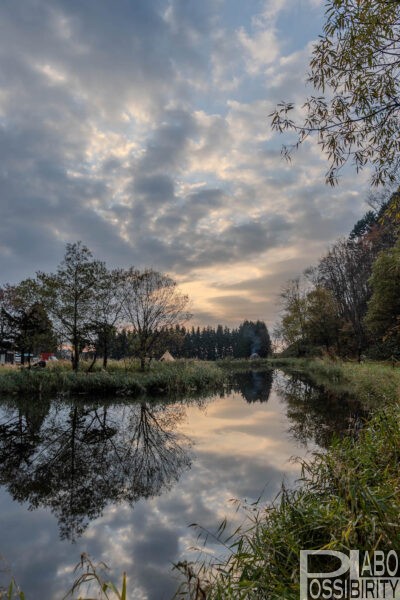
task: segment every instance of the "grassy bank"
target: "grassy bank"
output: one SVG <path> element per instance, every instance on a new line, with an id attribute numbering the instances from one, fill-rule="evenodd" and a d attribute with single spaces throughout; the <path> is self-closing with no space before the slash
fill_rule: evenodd
<path id="1" fill-rule="evenodd" d="M 309 377 L 315 383 L 335 392 L 348 392 L 355 396 L 362 402 L 370 407 L 377 407 L 400 400 L 400 367 L 394 367 L 384 362 L 367 362 L 361 363 L 346 361 L 335 361 L 316 359 L 289 359 L 269 359 L 268 363 L 271 367 L 280 368 L 284 371 L 303 374 Z"/>
<path id="2" fill-rule="evenodd" d="M 224 359 L 216 360 L 216 364 L 225 371 L 234 373 L 241 372 L 247 372 L 251 370 L 265 370 L 271 368 L 269 360 L 261 358 L 257 359 L 250 359 L 241 358 L 236 359 L 226 358 Z"/>
<path id="3" fill-rule="evenodd" d="M 299 489 L 283 492 L 273 505 L 255 513 L 251 511 L 246 525 L 227 543 L 233 552 L 226 563 L 214 568 L 181 564 L 180 569 L 188 578 L 181 590 L 182 598 L 217 600 L 240 599 L 299 599 L 299 552 L 305 549 L 327 549 L 343 551 L 354 549 L 369 551 L 378 550 L 400 552 L 400 473 L 398 468 L 400 452 L 400 407 L 393 406 L 379 412 L 364 428 L 356 439 L 350 437 L 334 443 L 327 453 L 315 456 L 311 462 L 304 464 L 304 485 Z"/>
<path id="4" fill-rule="evenodd" d="M 302 374 L 311 379 L 314 384 L 323 386 L 334 393 L 349 393 L 355 396 L 363 403 L 369 407 L 376 407 L 400 400 L 400 366 L 393 366 L 387 363 L 379 362 L 366 362 L 360 363 L 349 361 L 334 361 L 326 359 L 294 358 L 270 358 L 257 360 L 239 359 L 233 360 L 227 359 L 217 361 L 217 365 L 222 368 L 225 372 L 230 373 L 253 370 L 264 370 L 270 368 L 277 368 L 289 373 Z"/>
<path id="5" fill-rule="evenodd" d="M 117 367 L 114 362 L 107 371 L 97 371 L 89 373 L 84 371 L 75 373 L 66 365 L 57 365 L 56 367 L 39 370 L 33 369 L 0 369 L 0 394 L 23 396 L 35 394 L 47 395 L 64 394 L 77 395 L 81 394 L 101 396 L 121 395 L 135 397 L 145 394 L 153 395 L 172 394 L 180 394 L 217 389 L 223 383 L 225 375 L 218 367 L 211 363 L 192 361 L 178 361 L 171 363 L 154 363 L 149 369 L 144 372 L 139 371 L 136 363 L 122 363 Z"/>
<path id="6" fill-rule="evenodd" d="M 381 363 L 360 363 L 322 360 L 318 359 L 289 359 L 223 360 L 214 363 L 191 360 L 181 360 L 170 363 L 153 362 L 145 372 L 141 372 L 138 360 L 110 361 L 106 371 L 101 369 L 100 363 L 95 366 L 93 372 L 87 373 L 89 364 L 82 363 L 82 370 L 77 373 L 72 372 L 70 362 L 51 363 L 44 370 L 0 367 L 0 395 L 23 395 L 32 394 L 53 395 L 58 393 L 75 395 L 80 394 L 90 394 L 104 397 L 117 394 L 135 397 L 144 394 L 166 394 L 196 392 L 217 389 L 231 374 L 253 370 L 264 370 L 268 368 L 279 368 L 286 371 L 305 375 L 318 385 L 322 385 L 334 392 L 348 392 L 355 395 L 361 401 L 371 407 L 384 404 L 400 398 L 400 368 Z"/>
<path id="7" fill-rule="evenodd" d="M 231 552 L 226 562 L 218 565 L 181 563 L 178 567 L 185 577 L 185 581 L 177 596 L 189 600 L 224 600 L 299 599 L 299 550 L 326 549 L 345 551 L 352 549 L 371 552 L 378 550 L 400 552 L 400 472 L 398 467 L 400 454 L 400 369 L 387 364 L 372 362 L 360 363 L 305 359 L 270 359 L 263 364 L 289 372 L 305 375 L 315 383 L 333 391 L 351 393 L 373 410 L 374 415 L 357 434 L 335 441 L 326 453 L 317 454 L 303 465 L 302 485 L 293 490 L 284 490 L 272 505 L 263 508 L 247 507 L 244 525 L 232 538 L 220 540 L 222 544 L 229 547 Z M 329 570 L 329 565 L 324 564 L 323 570 Z M 338 568 L 336 563 L 330 570 Z"/>

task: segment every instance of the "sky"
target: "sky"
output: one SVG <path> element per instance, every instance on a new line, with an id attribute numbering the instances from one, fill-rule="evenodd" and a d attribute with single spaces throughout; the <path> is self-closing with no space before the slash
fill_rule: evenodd
<path id="1" fill-rule="evenodd" d="M 264 319 L 271 328 L 278 315 L 278 294 L 284 282 L 316 262 L 337 237 L 348 234 L 365 210 L 369 176 L 346 171 L 339 186 L 333 189 L 323 183 L 328 164 L 314 141 L 307 141 L 289 164 L 281 156 L 282 137 L 271 130 L 269 114 L 282 99 L 300 104 L 310 91 L 305 84 L 308 63 L 313 43 L 322 29 L 324 5 L 318 0 L 99 0 L 1 0 L 0 13 L 0 283 L 16 282 L 38 271 L 54 271 L 64 255 L 66 243 L 80 240 L 111 267 L 152 267 L 173 276 L 190 298 L 195 325 L 224 323 L 233 326 L 245 319 Z"/>

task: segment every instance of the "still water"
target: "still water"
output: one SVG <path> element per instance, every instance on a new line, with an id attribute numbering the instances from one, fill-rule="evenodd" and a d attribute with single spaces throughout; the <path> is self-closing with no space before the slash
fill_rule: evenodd
<path id="1" fill-rule="evenodd" d="M 254 501 L 261 496 L 265 502 L 279 494 L 282 482 L 292 487 L 299 475 L 299 465 L 290 459 L 294 456 L 303 457 L 328 444 L 333 434 L 345 436 L 353 422 L 362 416 L 358 402 L 324 393 L 303 380 L 276 371 L 241 373 L 220 394 L 209 397 L 166 402 L 155 399 L 127 402 L 118 399 L 99 403 L 88 400 L 36 402 L 0 400 L 0 554 L 3 558 L 0 575 L 0 585 L 9 581 L 12 573 L 29 600 L 60 600 L 71 586 L 75 577 L 73 571 L 83 551 L 111 566 L 110 577 L 119 582 L 122 571 L 127 572 L 131 600 L 171 600 L 179 580 L 170 567 L 181 559 L 196 559 L 199 531 L 215 532 L 226 515 L 233 526 L 244 517 L 231 500 Z M 206 548 L 209 553 L 219 556 L 224 549 L 209 536 Z M 198 523 L 203 530 L 188 526 Z"/>

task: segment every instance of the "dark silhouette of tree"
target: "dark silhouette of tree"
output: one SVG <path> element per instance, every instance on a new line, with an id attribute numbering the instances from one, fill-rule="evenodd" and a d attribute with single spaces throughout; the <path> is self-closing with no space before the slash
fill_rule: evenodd
<path id="1" fill-rule="evenodd" d="M 184 415 L 184 406 L 147 404 L 143 402 L 121 407 L 72 405 L 54 406 L 45 420 L 40 421 L 39 428 L 32 431 L 18 409 L 7 411 L 0 425 L 0 482 L 5 485 L 16 500 L 29 503 L 30 508 L 47 507 L 57 516 L 61 537 L 74 540 L 82 534 L 89 522 L 99 516 L 108 504 L 127 501 L 133 504 L 141 498 L 149 498 L 172 486 L 178 479 L 183 470 L 190 468 L 189 440 L 176 432 L 176 425 Z"/>
<path id="2" fill-rule="evenodd" d="M 248 357 L 253 354 L 257 354 L 261 357 L 267 357 L 271 352 L 271 342 L 268 330 L 264 322 L 260 321 L 254 322 L 245 320 L 238 328 L 236 346 L 234 349 L 234 357 Z"/>
<path id="3" fill-rule="evenodd" d="M 151 353 L 156 343 L 166 330 L 182 324 L 191 318 L 191 314 L 187 310 L 189 298 L 178 291 L 176 282 L 169 277 L 151 269 L 140 271 L 132 268 L 124 273 L 123 292 L 123 309 L 127 323 L 135 335 L 136 344 L 136 351 L 141 363 L 141 369 L 144 370 L 146 359 Z"/>
<path id="4" fill-rule="evenodd" d="M 96 355 L 100 354 L 103 358 L 103 368 L 106 369 L 113 338 L 117 327 L 121 321 L 123 302 L 122 286 L 124 279 L 124 272 L 120 269 L 116 269 L 109 271 L 103 263 L 97 264 L 97 274 L 95 290 L 93 301 L 93 309 L 90 317 L 91 327 L 94 337 L 94 344 Z"/>
<path id="5" fill-rule="evenodd" d="M 364 318 L 371 292 L 369 280 L 373 262 L 375 257 L 369 244 L 363 240 L 356 242 L 345 240 L 339 240 L 332 247 L 326 256 L 322 258 L 318 266 L 318 283 L 331 293 L 338 307 L 339 317 L 349 324 L 354 341 L 354 350 L 359 357 L 366 346 L 366 334 L 364 322 Z"/>
<path id="6" fill-rule="evenodd" d="M 90 250 L 80 242 L 72 244 L 67 244 L 65 255 L 55 274 L 38 273 L 37 277 L 41 287 L 41 296 L 46 307 L 61 338 L 71 344 L 72 350 L 72 365 L 75 372 L 79 367 L 80 355 L 85 346 L 93 340 L 93 319 L 97 313 L 95 303 L 97 292 L 97 283 L 101 278 L 105 268 L 103 263 L 94 259 Z"/>
<path id="7" fill-rule="evenodd" d="M 0 326 L 3 345 L 0 340 L 0 346 L 4 345 L 4 340 L 8 341 L 9 347 L 21 352 L 21 363 L 25 364 L 25 357 L 27 353 L 29 362 L 32 354 L 38 354 L 43 351 L 54 352 L 57 346 L 57 339 L 51 322 L 44 306 L 41 302 L 37 283 L 31 279 L 27 279 L 14 286 L 8 284 L 3 287 L 0 294 L 1 309 Z"/>
<path id="8" fill-rule="evenodd" d="M 239 373 L 235 374 L 232 384 L 232 390 L 239 392 L 248 403 L 261 402 L 267 402 L 270 396 L 273 382 L 273 370 L 263 371 L 254 371 Z"/>
<path id="9" fill-rule="evenodd" d="M 219 324 L 216 328 L 210 326 L 187 329 L 183 326 L 178 325 L 162 330 L 158 339 L 153 346 L 153 354 L 160 355 L 166 350 L 170 350 L 175 357 L 195 358 L 212 361 L 229 357 L 242 358 L 249 358 L 252 353 L 257 353 L 261 357 L 267 357 L 271 352 L 271 342 L 268 330 L 263 321 L 245 321 L 237 328 L 232 330 Z"/>
<path id="10" fill-rule="evenodd" d="M 322 387 L 313 385 L 306 377 L 294 376 L 281 378 L 276 381 L 275 389 L 278 394 L 287 404 L 287 415 L 291 422 L 290 433 L 299 441 L 305 445 L 313 441 L 320 446 L 326 448 L 331 444 L 333 438 L 339 435 L 356 434 L 357 430 L 362 424 L 367 415 L 360 402 L 346 394 L 336 394 L 328 391 Z"/>
<path id="11" fill-rule="evenodd" d="M 30 468 L 36 452 L 42 441 L 41 432 L 41 428 L 50 408 L 50 402 L 42 401 L 37 406 L 33 406 L 30 400 L 19 401 L 17 406 L 4 404 L 2 406 L 2 416 L 0 424 L 0 454 L 1 458 L 0 477 L 0 484 L 7 485 L 17 480 L 24 471 Z"/>

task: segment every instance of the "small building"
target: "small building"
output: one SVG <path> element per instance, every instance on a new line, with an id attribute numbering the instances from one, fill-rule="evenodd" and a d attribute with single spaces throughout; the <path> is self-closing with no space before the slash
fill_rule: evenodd
<path id="1" fill-rule="evenodd" d="M 0 365 L 10 364 L 14 364 L 15 360 L 15 352 L 7 349 L 0 349 Z"/>
<path id="2" fill-rule="evenodd" d="M 174 362 L 175 360 L 174 358 L 168 350 L 162 355 L 161 359 L 160 357 L 160 362 Z"/>

